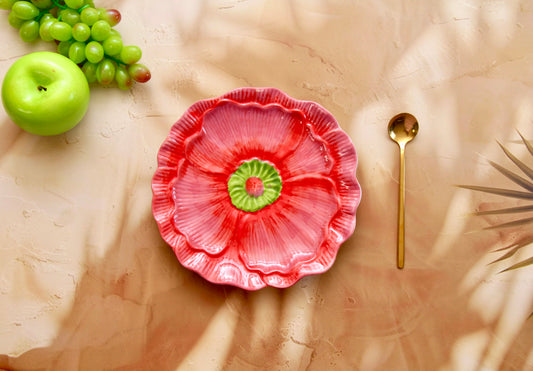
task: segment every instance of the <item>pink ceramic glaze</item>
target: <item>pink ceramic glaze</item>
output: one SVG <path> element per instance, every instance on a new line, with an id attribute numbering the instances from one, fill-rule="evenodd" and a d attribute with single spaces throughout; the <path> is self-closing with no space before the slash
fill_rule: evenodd
<path id="1" fill-rule="evenodd" d="M 314 102 L 297 100 L 274 88 L 240 88 L 218 98 L 203 100 L 196 103 L 173 125 L 158 154 L 158 167 L 152 181 L 153 197 L 152 209 L 163 239 L 171 246 L 182 265 L 196 272 L 213 283 L 232 285 L 250 290 L 256 290 L 266 286 L 288 287 L 305 275 L 318 274 L 328 270 L 334 262 L 339 247 L 354 231 L 356 218 L 355 214 L 361 198 L 361 190 L 355 175 L 357 163 L 356 151 L 351 141 L 330 113 Z M 242 164 L 254 158 L 268 164 L 278 172 L 282 182 L 281 192 L 275 201 L 254 212 L 241 210 L 232 204 L 228 189 L 228 180 Z M 260 196 L 263 191 L 256 178 L 246 182 L 246 188 L 250 197 Z M 253 192 L 248 188 L 253 181 Z"/>

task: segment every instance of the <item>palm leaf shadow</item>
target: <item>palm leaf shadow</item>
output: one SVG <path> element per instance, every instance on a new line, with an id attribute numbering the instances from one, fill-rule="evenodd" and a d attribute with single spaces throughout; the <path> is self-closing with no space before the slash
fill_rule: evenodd
<path id="1" fill-rule="evenodd" d="M 492 161 L 488 162 L 503 175 L 522 188 L 523 190 L 470 185 L 458 185 L 458 187 L 475 191 L 487 193 L 515 199 L 529 200 L 533 200 L 533 169 L 520 160 L 515 156 L 506 148 L 502 144 L 497 142 L 505 154 L 518 169 L 520 169 L 526 178 Z M 503 255 L 490 263 L 492 264 L 504 261 L 510 258 L 523 248 L 533 243 L 533 236 L 526 236 L 519 241 L 500 249 L 496 250 L 496 252 L 506 251 Z M 529 205 L 476 212 L 471 214 L 475 216 L 496 215 L 510 215 L 517 216 L 521 214 L 533 211 L 533 204 Z M 528 216 L 489 226 L 483 229 L 492 230 L 525 226 L 533 223 L 533 216 Z M 533 256 L 523 260 L 504 269 L 500 273 L 528 266 L 533 265 Z M 525 145 L 530 155 L 533 157 L 533 145 L 518 132 L 523 144 Z"/>

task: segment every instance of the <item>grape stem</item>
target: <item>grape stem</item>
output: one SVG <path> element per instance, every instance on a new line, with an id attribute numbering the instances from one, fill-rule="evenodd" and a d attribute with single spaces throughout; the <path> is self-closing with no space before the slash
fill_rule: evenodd
<path id="1" fill-rule="evenodd" d="M 115 62 L 118 66 L 122 65 L 126 66 L 127 64 L 118 59 L 113 57 L 106 54 L 105 56 L 106 58 L 111 60 Z"/>
<path id="2" fill-rule="evenodd" d="M 80 13 L 85 9 L 91 6 L 88 4 L 86 4 L 84 5 L 77 10 L 78 12 L 79 13 Z"/>
<path id="3" fill-rule="evenodd" d="M 60 4 L 59 3 L 57 0 L 52 0 L 52 1 L 54 4 L 55 5 L 59 8 L 62 9 L 67 9 L 68 7 L 64 5 Z"/>
<path id="4" fill-rule="evenodd" d="M 53 0 L 51 1 L 55 4 L 54 5 L 61 9 L 68 9 L 69 7 L 65 5 L 60 4 L 57 0 Z M 86 4 L 84 5 L 78 9 L 77 10 L 78 13 L 80 13 L 86 8 L 87 8 L 91 6 L 88 4 Z"/>
<path id="5" fill-rule="evenodd" d="M 45 9 L 47 10 L 40 11 L 38 16 L 35 19 L 38 23 L 42 17 L 46 14 L 50 12 L 48 11 L 51 9 Z"/>

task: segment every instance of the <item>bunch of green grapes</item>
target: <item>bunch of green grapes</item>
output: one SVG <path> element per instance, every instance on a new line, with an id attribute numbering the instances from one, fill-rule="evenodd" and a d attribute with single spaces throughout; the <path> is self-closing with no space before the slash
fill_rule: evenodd
<path id="1" fill-rule="evenodd" d="M 138 63 L 142 55 L 141 49 L 137 46 L 131 45 L 124 45 L 120 33 L 112 28 L 121 21 L 121 13 L 115 9 L 95 8 L 93 0 L 0 0 L 0 8 L 10 10 L 8 18 L 9 24 L 18 29 L 21 39 L 26 42 L 31 42 L 40 38 L 45 41 L 55 41 L 57 45 L 57 51 L 70 59 L 81 67 L 89 83 L 97 82 L 103 85 L 108 85 L 115 81 L 118 87 L 125 90 L 129 89 L 135 81 L 143 83 L 148 81 L 151 76 L 149 69 L 143 64 Z"/>

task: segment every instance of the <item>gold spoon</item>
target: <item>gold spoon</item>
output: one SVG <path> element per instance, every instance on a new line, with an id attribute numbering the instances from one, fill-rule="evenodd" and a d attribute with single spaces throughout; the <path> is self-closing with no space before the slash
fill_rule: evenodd
<path id="1" fill-rule="evenodd" d="M 404 267 L 405 253 L 405 167 L 405 145 L 409 142 L 417 135 L 419 128 L 417 120 L 414 116 L 408 113 L 400 113 L 391 119 L 388 126 L 389 137 L 398 144 L 400 149 L 400 165 L 399 186 L 398 209 L 398 235 L 397 258 L 397 266 L 400 270 Z"/>

